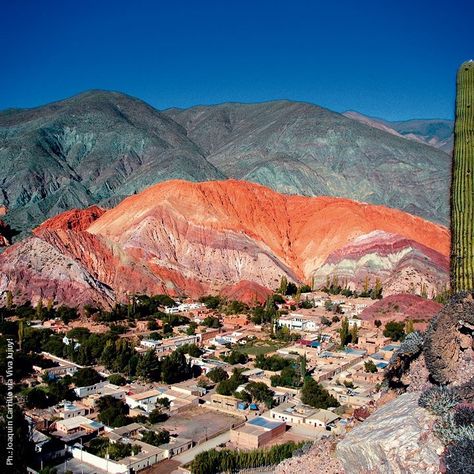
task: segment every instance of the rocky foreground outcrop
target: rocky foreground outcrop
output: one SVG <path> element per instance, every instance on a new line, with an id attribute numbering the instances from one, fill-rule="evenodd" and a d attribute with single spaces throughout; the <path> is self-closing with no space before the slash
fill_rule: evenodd
<path id="1" fill-rule="evenodd" d="M 95 206 L 82 210 L 72 210 L 50 219 L 33 231 L 35 235 L 11 247 L 0 256 L 0 291 L 12 290 L 17 300 L 45 298 L 71 304 L 98 303 L 124 299 L 131 293 L 163 293 L 199 296 L 205 293 L 219 292 L 225 287 L 246 281 L 271 289 L 277 287 L 283 275 L 290 281 L 310 283 L 329 257 L 362 236 L 372 234 L 366 257 L 369 262 L 377 248 L 375 236 L 382 235 L 380 252 L 389 255 L 384 235 L 398 236 L 396 246 L 392 246 L 394 254 L 404 253 L 404 265 L 394 256 L 385 258 L 383 268 L 368 265 L 363 275 L 370 273 L 372 284 L 378 275 L 383 282 L 396 280 L 400 276 L 398 287 L 409 288 L 428 274 L 433 284 L 444 286 L 448 278 L 445 263 L 449 250 L 449 233 L 447 229 L 401 211 L 338 198 L 292 196 L 280 194 L 262 186 L 242 181 L 229 180 L 201 183 L 170 181 L 153 186 L 139 194 L 127 198 L 114 208 L 107 211 Z M 351 257 L 348 253 L 345 260 L 363 258 L 362 250 Z M 362 283 L 356 273 L 352 283 Z M 410 276 L 402 272 L 401 268 L 410 269 Z"/>
<path id="2" fill-rule="evenodd" d="M 440 473 L 440 456 L 444 449 L 440 440 L 434 436 L 431 430 L 434 418 L 418 405 L 419 392 L 404 394 L 383 406 L 362 423 L 348 433 L 342 441 L 338 443 L 336 451 L 337 458 L 343 463 L 345 474 L 359 474 L 363 473 L 380 474 L 413 474 Z"/>

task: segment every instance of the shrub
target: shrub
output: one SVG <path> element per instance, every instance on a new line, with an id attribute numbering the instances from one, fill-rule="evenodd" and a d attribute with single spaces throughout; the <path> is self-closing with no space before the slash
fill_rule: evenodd
<path id="1" fill-rule="evenodd" d="M 448 474 L 463 474 L 471 472 L 474 472 L 474 441 L 469 439 L 463 439 L 452 444 L 446 449 L 445 460 L 446 469 Z"/>
<path id="2" fill-rule="evenodd" d="M 454 417 L 452 411 L 446 415 L 442 417 L 435 423 L 434 427 L 434 431 L 436 435 L 445 445 L 449 444 L 453 442 L 458 442 L 464 439 L 468 439 L 474 441 L 474 426 L 458 426 L 455 424 Z"/>
<path id="3" fill-rule="evenodd" d="M 463 404 L 457 406 L 454 411 L 453 416 L 454 423 L 458 426 L 474 426 L 474 405 L 467 404 Z"/>
<path id="4" fill-rule="evenodd" d="M 425 408 L 432 413 L 441 416 L 445 415 L 458 404 L 460 400 L 458 395 L 450 388 L 443 386 L 434 386 L 424 391 L 419 398 L 419 406 Z"/>

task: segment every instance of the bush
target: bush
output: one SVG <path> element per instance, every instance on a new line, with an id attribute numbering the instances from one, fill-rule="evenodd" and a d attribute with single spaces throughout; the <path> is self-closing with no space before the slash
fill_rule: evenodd
<path id="1" fill-rule="evenodd" d="M 437 437 L 446 445 L 450 444 L 450 443 L 462 441 L 464 439 L 474 440 L 474 426 L 459 426 L 455 424 L 453 413 L 449 412 L 442 417 L 435 423 L 434 427 L 434 431 Z"/>
<path id="2" fill-rule="evenodd" d="M 457 474 L 474 473 L 474 441 L 469 439 L 463 439 L 450 445 L 446 451 L 445 458 L 446 472 L 449 474 Z"/>
<path id="3" fill-rule="evenodd" d="M 443 386 L 434 386 L 424 391 L 421 395 L 418 402 L 419 406 L 425 408 L 432 413 L 441 416 L 445 415 L 447 413 L 458 404 L 460 400 L 457 394 L 450 388 Z"/>
<path id="4" fill-rule="evenodd" d="M 295 455 L 306 446 L 304 443 L 298 443 L 290 442 L 283 444 L 274 446 L 270 448 L 247 451 L 239 451 L 227 449 L 220 450 L 212 449 L 201 453 L 196 456 L 190 467 L 192 474 L 215 474 L 223 472 L 235 472 L 243 469 L 247 469 L 278 464 L 284 460 Z"/>
<path id="5" fill-rule="evenodd" d="M 463 404 L 457 406 L 454 411 L 453 416 L 454 423 L 458 426 L 474 426 L 474 405 Z"/>
<path id="6" fill-rule="evenodd" d="M 375 364 L 372 360 L 371 360 L 364 362 L 364 366 L 365 372 L 372 373 L 376 373 L 378 370 Z"/>

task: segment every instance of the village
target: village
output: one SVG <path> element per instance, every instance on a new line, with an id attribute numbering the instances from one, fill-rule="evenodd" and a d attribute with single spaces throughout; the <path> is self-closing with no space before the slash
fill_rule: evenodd
<path id="1" fill-rule="evenodd" d="M 216 297 L 176 300 L 164 296 L 158 301 L 160 319 L 151 317 L 105 322 L 99 318 L 83 317 L 65 322 L 61 318 L 31 320 L 27 329 L 29 334 L 50 333 L 45 349 L 60 344 L 63 352 L 40 350 L 41 363 L 33 365 L 34 373 L 22 380 L 26 387 L 22 401 L 26 415 L 34 427 L 33 440 L 40 470 L 49 465 L 57 472 L 111 473 L 144 472 L 192 472 L 192 462 L 199 454 L 212 449 L 228 448 L 247 451 L 290 443 L 300 446 L 343 433 L 357 422 L 358 414 L 369 412 L 378 399 L 385 368 L 399 345 L 399 334 L 390 337 L 379 321 L 363 320 L 364 311 L 376 302 L 378 298 L 351 296 L 302 288 L 295 295 L 273 293 L 264 304 L 252 309 L 238 301 L 223 301 Z M 79 354 L 85 351 L 86 342 L 111 330 L 116 334 L 110 361 L 104 363 L 107 344 L 96 364 L 81 364 Z M 123 347 L 130 351 L 126 358 L 140 360 L 131 377 L 117 365 Z M 56 386 L 67 387 L 53 405 L 41 399 Z M 129 316 L 141 306 L 138 301 L 127 308 Z"/>

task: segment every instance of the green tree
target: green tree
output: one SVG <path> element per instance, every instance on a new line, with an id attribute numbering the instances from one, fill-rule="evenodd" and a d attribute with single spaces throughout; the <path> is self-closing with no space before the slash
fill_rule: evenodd
<path id="1" fill-rule="evenodd" d="M 403 339 L 405 335 L 405 331 L 404 328 L 405 326 L 403 322 L 391 321 L 386 323 L 383 333 L 384 336 L 389 338 L 393 341 L 398 341 Z"/>
<path id="2" fill-rule="evenodd" d="M 408 320 L 407 319 L 405 327 L 406 325 L 405 333 L 408 334 L 413 333 L 415 329 L 414 328 L 414 324 L 413 320 Z"/>
<path id="3" fill-rule="evenodd" d="M 351 340 L 351 336 L 349 328 L 349 323 L 347 317 L 343 317 L 341 327 L 339 330 L 340 340 L 340 347 L 342 347 L 346 346 L 349 341 Z"/>
<path id="4" fill-rule="evenodd" d="M 158 358 L 154 350 L 148 350 L 147 352 L 140 356 L 138 362 L 137 366 L 136 371 L 137 376 L 149 381 L 159 381 L 161 378 L 161 363 Z"/>
<path id="5" fill-rule="evenodd" d="M 127 383 L 127 379 L 120 374 L 112 374 L 108 377 L 108 381 L 112 384 L 116 385 L 121 386 L 125 385 Z"/>
<path id="6" fill-rule="evenodd" d="M 143 432 L 141 440 L 145 443 L 155 446 L 159 446 L 163 444 L 169 443 L 170 439 L 170 435 L 168 431 L 163 429 L 159 431 L 147 431 Z"/>
<path id="7" fill-rule="evenodd" d="M 166 421 L 168 417 L 168 415 L 162 412 L 161 408 L 156 408 L 150 412 L 149 417 L 149 421 L 151 424 L 155 424 Z"/>
<path id="8" fill-rule="evenodd" d="M 330 407 L 338 407 L 339 403 L 332 395 L 312 378 L 310 377 L 306 377 L 303 387 L 301 391 L 301 401 L 305 404 L 309 405 L 316 408 L 326 409 Z"/>
<path id="9" fill-rule="evenodd" d="M 365 372 L 372 373 L 376 373 L 378 370 L 375 364 L 372 360 L 369 360 L 365 362 L 364 365 Z"/>
<path id="10" fill-rule="evenodd" d="M 358 340 L 358 328 L 357 324 L 354 323 L 352 326 L 350 335 L 351 339 L 351 343 L 356 344 Z"/>
<path id="11" fill-rule="evenodd" d="M 86 368 L 81 368 L 77 370 L 73 377 L 74 384 L 78 387 L 82 387 L 94 385 L 102 380 L 102 378 L 98 372 L 94 369 L 90 367 L 84 367 Z"/>
<path id="12" fill-rule="evenodd" d="M 283 295 L 285 295 L 288 287 L 288 283 L 287 278 L 286 276 L 282 276 L 280 280 L 280 284 L 278 290 L 279 293 Z"/>
<path id="13" fill-rule="evenodd" d="M 224 381 L 222 380 L 227 380 L 229 377 L 227 373 L 224 369 L 220 367 L 217 367 L 212 369 L 208 372 L 207 376 L 212 382 L 217 383 Z"/>

